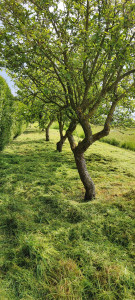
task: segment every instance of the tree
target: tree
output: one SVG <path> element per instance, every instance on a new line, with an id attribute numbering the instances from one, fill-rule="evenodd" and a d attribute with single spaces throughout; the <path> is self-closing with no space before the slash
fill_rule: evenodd
<path id="1" fill-rule="evenodd" d="M 43 132 L 45 129 L 45 135 L 46 141 L 50 141 L 49 132 L 50 127 L 54 121 L 55 117 L 54 116 L 54 112 L 49 110 L 45 104 L 46 103 L 44 103 L 38 99 L 34 98 L 30 98 L 29 99 L 28 94 L 26 98 L 26 93 L 22 93 L 22 90 L 21 93 L 21 97 L 19 97 L 20 101 L 20 103 L 25 103 L 25 109 L 23 112 L 23 116 L 28 123 L 32 123 L 37 122 L 39 123 L 39 127 Z M 23 94 L 23 98 L 22 100 L 22 96 Z M 19 94 L 19 91 L 18 92 Z"/>
<path id="2" fill-rule="evenodd" d="M 60 111 L 57 114 L 57 119 L 59 126 L 60 139 L 57 143 L 56 147 L 57 151 L 62 152 L 62 148 L 64 143 L 67 138 L 67 134 L 65 133 L 64 135 L 64 125 L 67 129 L 69 125 L 69 121 L 67 116 L 62 110 L 58 110 Z"/>
<path id="3" fill-rule="evenodd" d="M 17 73 L 20 78 L 30 76 L 32 81 L 36 83 L 37 91 L 40 95 L 45 96 L 45 100 L 50 104 L 54 103 L 59 106 L 69 119 L 70 123 L 65 135 L 68 139 L 75 158 L 76 165 L 81 179 L 85 188 L 85 200 L 91 200 L 95 195 L 95 189 L 94 184 L 87 170 L 84 154 L 88 147 L 101 138 L 109 134 L 111 124 L 114 112 L 118 104 L 126 107 L 134 96 L 135 86 L 134 76 L 135 70 L 134 61 L 134 39 L 135 35 L 134 28 L 134 0 L 104 0 L 70 1 L 72 0 L 54 1 L 51 0 L 46 3 L 42 0 L 17 1 L 2 0 L 0 6 L 3 25 L 3 39 L 4 41 L 2 49 L 3 57 L 7 64 L 8 68 Z M 91 128 L 90 123 L 92 119 L 100 110 L 105 111 L 106 117 L 103 128 L 100 132 L 93 134 Z M 74 141 L 73 133 L 78 122 L 81 125 L 85 135 L 83 140 L 77 144 Z"/>
<path id="4" fill-rule="evenodd" d="M 122 107 L 117 107 L 117 109 L 115 111 L 113 118 L 112 125 L 116 127 L 116 126 L 121 127 L 135 127 L 135 121 L 133 113 L 134 115 L 134 104 L 133 106 L 125 109 Z"/>
<path id="5" fill-rule="evenodd" d="M 57 106 L 53 104 L 55 103 L 48 103 L 51 105 L 48 105 L 47 98 L 44 94 L 42 90 L 38 89 L 36 83 L 35 85 L 35 81 L 32 81 L 30 77 L 28 76 L 26 81 L 26 77 L 25 79 L 21 78 L 21 82 L 17 80 L 18 92 L 19 100 L 25 104 L 27 108 L 24 115 L 26 120 L 29 122 L 33 122 L 38 121 L 40 129 L 45 130 L 46 140 L 47 141 L 49 141 L 50 137 L 49 136 L 49 131 L 50 127 L 55 120 L 57 119 L 57 115 L 59 114 L 59 107 L 55 107 Z"/>

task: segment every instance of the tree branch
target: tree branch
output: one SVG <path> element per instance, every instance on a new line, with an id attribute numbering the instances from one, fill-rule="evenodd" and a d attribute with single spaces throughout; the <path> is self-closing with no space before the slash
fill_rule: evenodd
<path id="1" fill-rule="evenodd" d="M 92 136 L 92 143 L 93 143 L 98 140 L 108 135 L 110 131 L 110 124 L 112 120 L 115 109 L 119 101 L 126 96 L 127 91 L 125 92 L 120 95 L 119 96 L 115 94 L 115 100 L 113 101 L 110 109 L 105 122 L 103 130 L 102 130 L 99 132 L 93 135 Z M 135 85 L 133 84 L 130 88 Z"/>

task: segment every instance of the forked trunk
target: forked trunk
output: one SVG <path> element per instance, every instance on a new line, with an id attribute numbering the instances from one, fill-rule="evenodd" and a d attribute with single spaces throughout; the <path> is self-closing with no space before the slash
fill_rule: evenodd
<path id="1" fill-rule="evenodd" d="M 86 164 L 85 160 L 84 155 L 83 153 L 78 153 L 78 152 L 74 150 L 74 155 L 76 164 L 79 174 L 81 180 L 85 188 L 85 196 L 84 200 L 87 201 L 89 201 L 93 199 L 94 197 L 95 199 L 95 187 L 93 182 L 87 170 Z"/>
<path id="2" fill-rule="evenodd" d="M 65 141 L 67 137 L 66 138 L 66 134 L 64 137 L 63 135 L 58 143 L 57 141 L 56 147 L 57 151 L 62 152 L 62 148 Z"/>

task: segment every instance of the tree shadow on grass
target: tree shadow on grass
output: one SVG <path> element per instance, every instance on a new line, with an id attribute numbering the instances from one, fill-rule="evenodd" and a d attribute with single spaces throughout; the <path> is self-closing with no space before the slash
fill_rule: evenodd
<path id="1" fill-rule="evenodd" d="M 25 135 L 30 134 L 34 134 L 35 132 L 34 128 L 32 131 L 32 129 L 28 130 L 30 129 L 27 130 L 22 133 Z M 36 130 L 36 133 L 41 133 L 41 130 Z"/>
<path id="2" fill-rule="evenodd" d="M 30 189 L 33 188 L 38 190 L 38 187 L 42 187 L 42 192 L 46 193 L 50 193 L 57 197 L 61 194 L 61 197 L 71 200 L 71 199 L 78 202 L 82 202 L 82 193 L 84 193 L 82 184 L 79 178 L 75 163 L 74 158 L 72 153 L 64 152 L 60 153 L 53 149 L 51 150 L 53 142 L 46 142 L 42 139 L 35 141 L 34 140 L 28 141 L 15 141 L 14 145 L 18 147 L 18 145 L 23 154 L 12 154 L 2 153 L 0 154 L 1 158 L 0 185 L 0 190 L 4 192 L 5 191 L 4 184 L 6 187 L 6 192 L 14 194 L 16 190 L 16 186 L 23 184 L 24 185 L 29 186 Z M 88 162 L 88 167 L 93 173 L 98 170 L 99 175 L 101 171 L 111 172 L 117 172 L 117 168 L 112 168 L 112 161 L 109 161 L 103 157 L 98 155 L 90 155 L 92 156 L 87 158 Z M 25 146 L 30 146 L 28 147 L 25 150 Z M 108 167 L 108 163 L 109 163 L 111 167 Z"/>
<path id="3" fill-rule="evenodd" d="M 23 142 L 15 142 L 16 145 L 22 146 L 27 145 L 32 145 L 34 149 L 36 144 L 40 144 L 42 148 L 39 147 L 35 150 L 27 149 L 24 155 L 14 154 L 0 153 L 0 163 L 1 167 L 0 174 L 0 182 L 9 183 L 13 184 L 18 181 L 22 181 L 33 184 L 37 182 L 42 185 L 44 184 L 48 191 L 49 189 L 49 183 L 52 187 L 52 183 L 54 186 L 58 180 L 56 173 L 57 169 L 61 170 L 63 163 L 68 164 L 71 169 L 74 161 L 65 155 L 66 154 L 62 155 L 54 150 L 49 150 L 46 143 L 44 149 L 43 147 L 42 140 L 34 142 L 30 141 L 22 143 Z M 67 184 L 70 185 L 70 182 Z M 4 191 L 4 186 L 3 189 Z M 23 154 L 23 150 L 22 153 Z"/>
<path id="4" fill-rule="evenodd" d="M 78 203 L 83 201 L 82 197 L 84 196 L 84 189 L 79 177 L 72 152 L 68 152 L 64 151 L 60 153 L 55 150 L 56 146 L 53 141 L 46 142 L 44 138 L 39 137 L 36 141 L 34 138 L 34 133 L 41 132 L 38 130 L 31 129 L 24 132 L 24 135 L 33 134 L 27 139 L 23 141 L 19 139 L 16 140 L 11 143 L 12 147 L 17 154 L 13 154 L 1 153 L 1 173 L 0 182 L 2 187 L 3 182 L 6 186 L 6 191 L 13 194 L 16 190 L 16 186 L 23 184 L 24 185 L 29 186 L 29 190 L 30 189 L 34 188 L 35 190 L 41 187 L 43 193 L 51 193 L 55 197 L 60 197 L 67 200 L 72 200 Z M 115 161 L 110 157 L 105 155 L 95 154 L 90 154 L 86 154 L 86 158 L 88 169 L 92 178 L 96 177 L 97 181 L 99 175 L 99 181 L 103 172 L 110 175 L 115 176 L 119 171 L 118 166 L 114 165 Z M 1 190 L 5 191 L 4 186 Z"/>
<path id="5" fill-rule="evenodd" d="M 53 149 L 46 143 L 43 145 L 42 140 L 38 141 L 24 143 L 20 142 L 20 153 L 24 145 L 28 144 L 30 147 L 26 151 L 25 155 L 18 154 L 2 153 L 0 155 L 0 191 L 2 207 L 0 214 L 0 222 L 7 237 L 7 248 L 11 243 L 16 244 L 20 233 L 26 234 L 30 232 L 42 231 L 44 234 L 50 230 L 50 226 L 57 230 L 60 226 L 65 226 L 65 221 L 68 224 L 74 224 L 82 221 L 84 217 L 83 212 L 78 204 L 83 202 L 84 191 L 76 168 L 73 155 L 68 152 L 59 153 Z M 94 155 L 89 158 L 89 164 L 93 164 L 93 175 L 98 165 L 98 173 L 100 173 L 99 164 L 103 162 L 104 168 L 108 168 L 108 165 L 104 164 L 105 158 Z M 37 149 L 34 149 L 35 145 L 39 145 Z M 101 173 L 103 168 L 101 167 Z"/>
<path id="6" fill-rule="evenodd" d="M 13 248 L 17 246 L 19 242 L 19 234 L 26 234 L 35 231 L 41 230 L 41 224 L 43 224 L 43 232 L 48 231 L 53 221 L 53 229 L 61 227 L 63 222 L 72 223 L 76 223 L 81 221 L 83 217 L 82 211 L 72 205 L 67 201 L 68 193 L 65 203 L 63 189 L 70 186 L 70 178 L 66 178 L 66 174 L 59 177 L 57 171 L 62 169 L 63 164 L 66 159 L 65 155 L 63 156 L 54 150 L 49 151 L 46 148 L 41 150 L 45 153 L 43 157 L 40 153 L 36 154 L 31 150 L 29 149 L 28 154 L 24 155 L 3 153 L 0 154 L 1 169 L 0 170 L 0 195 L 2 207 L 0 214 L 0 224 L 6 238 L 6 244 L 7 249 L 12 246 Z M 72 170 L 72 162 L 70 167 Z"/>
<path id="7" fill-rule="evenodd" d="M 18 140 L 14 141 L 11 142 L 12 145 L 15 145 L 19 146 L 33 144 L 31 145 L 38 144 L 45 144 L 46 143 L 44 139 L 41 139 L 35 140 L 33 136 L 33 139 L 29 140 L 23 141 Z M 48 144 L 54 144 L 50 142 L 49 142 Z"/>

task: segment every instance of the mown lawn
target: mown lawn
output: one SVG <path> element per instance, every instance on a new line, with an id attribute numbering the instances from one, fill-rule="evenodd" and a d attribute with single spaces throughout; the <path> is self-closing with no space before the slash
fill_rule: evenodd
<path id="1" fill-rule="evenodd" d="M 51 128 L 51 142 L 45 142 L 43 132 L 38 131 L 38 128 L 32 127 L 11 143 L 0 155 L 0 221 L 1 225 L 0 244 L 0 264 L 1 300 L 30 299 L 43 299 L 48 300 L 52 299 L 85 300 L 89 299 L 114 300 L 135 300 L 135 286 L 134 263 L 135 256 L 134 247 L 135 225 L 134 218 L 135 208 L 134 204 L 135 196 L 134 190 L 135 182 L 135 159 L 134 152 L 99 142 L 95 143 L 86 153 L 86 157 L 89 171 L 96 185 L 96 199 L 91 202 L 83 203 L 84 190 L 76 169 L 74 159 L 67 142 L 65 143 L 62 154 L 55 151 L 55 145 L 58 140 L 58 130 Z"/>

